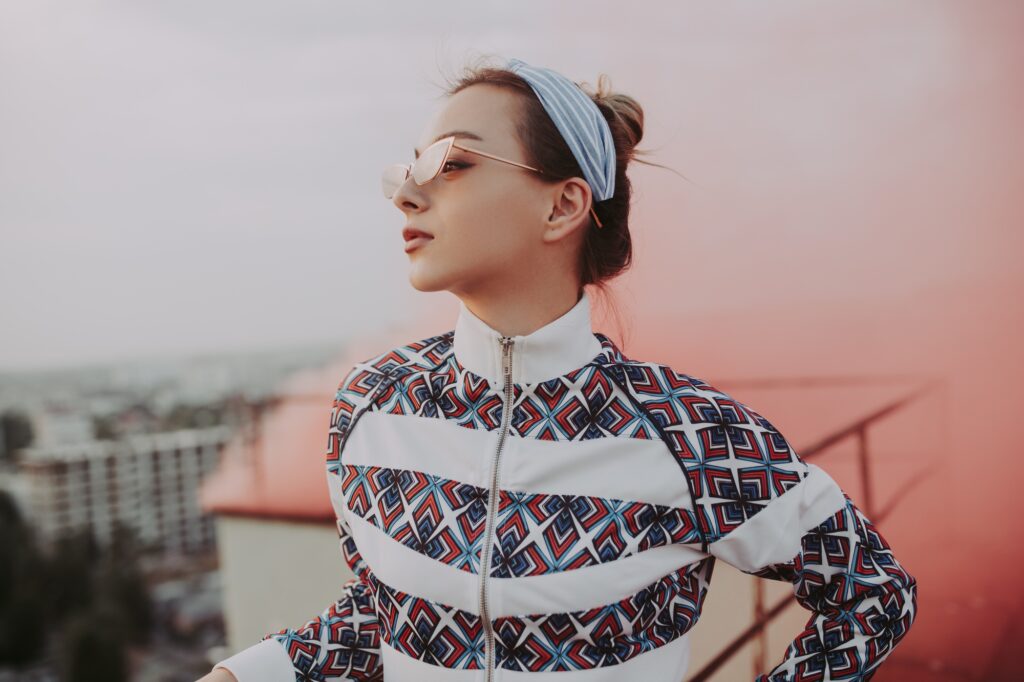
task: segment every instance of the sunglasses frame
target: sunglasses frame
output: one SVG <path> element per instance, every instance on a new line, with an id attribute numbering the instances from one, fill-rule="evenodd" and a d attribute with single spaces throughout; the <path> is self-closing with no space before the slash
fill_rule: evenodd
<path id="1" fill-rule="evenodd" d="M 540 169 L 476 149 L 457 144 L 455 136 L 449 136 L 439 140 L 427 147 L 421 155 L 410 164 L 394 164 L 386 169 L 384 175 L 393 169 L 400 168 L 404 171 L 404 176 L 396 189 L 407 179 L 412 176 L 415 183 L 419 186 L 425 185 L 435 179 L 442 170 L 447 162 L 452 148 L 456 148 L 463 151 L 476 154 L 504 163 L 542 174 L 546 174 Z M 446 144 L 445 151 L 440 161 L 430 177 L 422 182 L 417 181 L 413 173 L 414 165 L 426 155 L 427 151 L 439 144 Z M 591 204 L 590 211 L 596 223 L 599 228 L 603 226 Z M 385 196 L 389 199 L 395 195 L 388 196 L 385 189 Z"/>

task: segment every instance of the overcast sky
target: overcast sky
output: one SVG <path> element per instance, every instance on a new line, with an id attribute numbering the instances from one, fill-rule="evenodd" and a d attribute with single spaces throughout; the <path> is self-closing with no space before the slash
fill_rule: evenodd
<path id="1" fill-rule="evenodd" d="M 1022 241 L 1004 211 L 988 217 L 983 212 L 1021 170 L 1005 135 L 1019 135 L 1019 90 L 1007 92 L 1020 58 L 1020 13 L 1009 3 L 908 2 L 636 3 L 577 1 L 382 3 L 298 0 L 130 1 L 61 2 L 34 0 L 0 5 L 0 370 L 199 351 L 229 351 L 340 340 L 360 329 L 397 322 L 425 308 L 454 312 L 450 294 L 419 294 L 408 284 L 397 209 L 379 194 L 382 165 L 407 160 L 424 124 L 439 105 L 443 77 L 477 54 L 514 56 L 592 83 L 605 71 L 615 88 L 638 98 L 648 112 L 644 146 L 694 182 L 642 165 L 634 170 L 636 265 L 622 288 L 638 312 L 666 305 L 638 294 L 669 281 L 677 314 L 807 297 L 870 300 L 1010 267 Z"/>

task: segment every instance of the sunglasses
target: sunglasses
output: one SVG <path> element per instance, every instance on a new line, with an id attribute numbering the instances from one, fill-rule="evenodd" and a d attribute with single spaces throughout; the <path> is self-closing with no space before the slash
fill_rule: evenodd
<path id="1" fill-rule="evenodd" d="M 386 199 L 391 199 L 411 174 L 416 184 L 421 186 L 435 179 L 444 167 L 453 148 L 479 155 L 528 170 L 543 174 L 539 169 L 475 149 L 456 144 L 454 135 L 441 139 L 427 147 L 412 164 L 393 164 L 385 169 L 382 176 L 382 189 Z M 603 227 L 591 205 L 591 213 L 598 227 Z"/>

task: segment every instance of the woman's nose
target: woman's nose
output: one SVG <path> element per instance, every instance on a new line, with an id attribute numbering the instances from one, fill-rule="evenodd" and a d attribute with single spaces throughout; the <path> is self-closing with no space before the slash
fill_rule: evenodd
<path id="1" fill-rule="evenodd" d="M 420 210 L 426 203 L 420 188 L 415 182 L 410 173 L 398 188 L 392 197 L 392 201 L 401 211 L 413 211 Z"/>

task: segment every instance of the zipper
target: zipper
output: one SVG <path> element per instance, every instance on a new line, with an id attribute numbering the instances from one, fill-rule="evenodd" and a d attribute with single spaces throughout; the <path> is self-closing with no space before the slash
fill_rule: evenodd
<path id="1" fill-rule="evenodd" d="M 480 574 L 480 613 L 483 624 L 485 637 L 486 681 L 491 682 L 494 668 L 494 633 L 487 605 L 487 579 L 490 571 L 492 539 L 495 513 L 498 502 L 498 466 L 503 444 L 506 436 L 511 416 L 511 406 L 513 391 L 511 382 L 513 338 L 502 336 L 499 341 L 502 352 L 502 365 L 504 380 L 504 403 L 501 427 L 498 442 L 491 465 L 491 482 L 485 530 L 485 538 L 482 552 Z"/>

